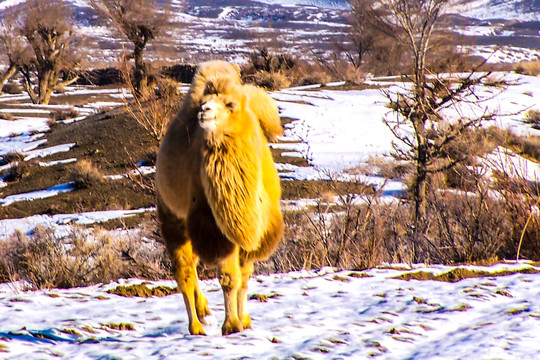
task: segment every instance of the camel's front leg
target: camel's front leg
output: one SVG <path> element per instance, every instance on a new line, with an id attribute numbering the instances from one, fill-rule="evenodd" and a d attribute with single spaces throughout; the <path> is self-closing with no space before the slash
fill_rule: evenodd
<path id="1" fill-rule="evenodd" d="M 238 291 L 241 285 L 241 272 L 239 262 L 239 249 L 236 245 L 233 253 L 228 257 L 221 261 L 218 266 L 218 273 L 219 281 L 222 287 L 224 297 L 225 311 L 225 319 L 222 328 L 222 334 L 226 335 L 244 330 L 242 324 L 238 317 Z"/>
<path id="2" fill-rule="evenodd" d="M 247 311 L 247 297 L 248 281 L 251 276 L 253 272 L 253 262 L 246 260 L 241 260 L 240 265 L 242 277 L 242 281 L 238 293 L 238 312 L 239 318 L 242 323 L 244 329 L 251 328 L 251 319 Z"/>
<path id="3" fill-rule="evenodd" d="M 183 245 L 171 251 L 171 256 L 173 261 L 174 275 L 177 281 L 179 288 L 182 292 L 189 321 L 189 332 L 193 335 L 206 335 L 200 320 L 200 316 L 210 312 L 206 304 L 206 299 L 202 294 L 199 288 L 196 268 L 198 260 L 195 254 L 193 254 L 191 242 L 187 240 Z"/>

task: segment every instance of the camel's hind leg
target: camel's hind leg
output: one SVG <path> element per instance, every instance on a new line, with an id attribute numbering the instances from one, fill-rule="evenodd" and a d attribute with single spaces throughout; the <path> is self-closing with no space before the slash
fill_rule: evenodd
<path id="1" fill-rule="evenodd" d="M 242 280 L 241 285 L 238 292 L 238 312 L 239 318 L 242 324 L 244 329 L 251 328 L 251 319 L 247 311 L 247 297 L 248 281 L 251 276 L 253 272 L 253 262 L 249 260 L 245 259 L 241 259 L 240 263 L 240 267 L 242 276 Z"/>
<path id="2" fill-rule="evenodd" d="M 225 319 L 222 328 L 222 334 L 225 335 L 238 332 L 243 330 L 242 322 L 239 320 L 238 313 L 238 294 L 242 281 L 242 275 L 239 262 L 239 249 L 236 245 L 233 253 L 218 264 L 218 273 L 219 281 L 222 287 L 224 297 L 225 309 Z"/>

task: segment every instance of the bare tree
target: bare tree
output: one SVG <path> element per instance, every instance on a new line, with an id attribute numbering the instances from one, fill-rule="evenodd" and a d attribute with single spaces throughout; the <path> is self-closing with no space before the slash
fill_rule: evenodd
<path id="1" fill-rule="evenodd" d="M 74 70 L 80 62 L 73 49 L 73 41 L 75 37 L 75 32 L 71 18 L 72 10 L 61 0 L 30 0 L 21 8 L 20 17 L 16 20 L 19 34 L 24 38 L 27 43 L 26 48 L 20 52 L 17 62 L 18 69 L 23 77 L 23 84 L 33 103 L 42 104 L 48 104 L 53 91 L 58 88 L 69 85 L 77 80 Z"/>
<path id="2" fill-rule="evenodd" d="M 168 18 L 167 13 L 158 9 L 155 0 L 90 0 L 92 6 L 103 16 L 111 22 L 113 26 L 119 30 L 133 45 L 133 49 L 128 58 L 134 60 L 133 81 L 136 96 L 146 96 L 148 92 L 149 78 L 149 66 L 143 61 L 143 53 L 148 43 L 154 40 L 163 33 L 164 29 L 168 22 Z"/>
<path id="3" fill-rule="evenodd" d="M 17 62 L 24 47 L 24 45 L 18 36 L 12 20 L 11 19 L 11 13 L 4 14 L 4 19 L 0 20 L 0 51 L 4 53 L 7 58 L 7 67 L 0 74 L 0 94 L 2 93 L 2 89 L 5 84 L 17 71 Z"/>
<path id="4" fill-rule="evenodd" d="M 377 34 L 376 28 L 371 25 L 369 17 L 373 16 L 372 12 L 379 13 L 379 10 L 373 8 L 374 0 L 349 0 L 352 10 L 349 15 L 348 19 L 350 26 L 350 30 L 347 37 L 348 43 L 344 42 L 337 45 L 339 50 L 344 53 L 346 58 L 355 68 L 359 68 L 364 62 L 365 55 L 374 50 Z"/>
<path id="5" fill-rule="evenodd" d="M 412 86 L 397 93 L 386 92 L 390 108 L 394 111 L 395 117 L 386 117 L 384 121 L 401 145 L 394 144 L 395 156 L 412 162 L 415 169 L 410 187 L 414 206 L 413 219 L 414 226 L 425 217 L 426 207 L 426 195 L 428 180 L 431 175 L 447 170 L 464 161 L 467 157 L 464 147 L 459 145 L 467 135 L 468 130 L 478 126 L 485 120 L 491 119 L 493 115 L 487 112 L 473 118 L 462 116 L 452 119 L 444 114 L 449 107 L 456 107 L 468 99 L 476 99 L 475 86 L 482 83 L 490 74 L 479 74 L 476 67 L 466 76 L 457 77 L 452 80 L 448 77 L 433 70 L 431 60 L 435 58 L 434 46 L 449 38 L 438 26 L 451 0 L 356 0 L 352 2 L 363 6 L 352 7 L 353 11 L 363 11 L 362 20 L 365 26 L 374 29 L 402 46 L 410 60 L 412 74 L 401 76 Z"/>

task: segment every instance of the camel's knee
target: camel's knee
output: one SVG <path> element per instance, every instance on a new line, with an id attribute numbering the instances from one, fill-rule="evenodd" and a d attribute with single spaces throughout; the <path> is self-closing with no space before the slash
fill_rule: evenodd
<path id="1" fill-rule="evenodd" d="M 235 273 L 226 272 L 222 272 L 219 276 L 219 282 L 223 290 L 228 292 L 234 290 L 238 290 L 241 286 L 242 283 L 239 274 Z"/>

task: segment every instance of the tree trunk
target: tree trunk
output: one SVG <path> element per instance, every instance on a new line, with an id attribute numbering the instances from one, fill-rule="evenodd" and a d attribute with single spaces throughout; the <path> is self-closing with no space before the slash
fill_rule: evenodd
<path id="1" fill-rule="evenodd" d="M 426 141 L 425 137 L 420 137 L 417 150 L 416 171 L 413 182 L 413 201 L 414 205 L 413 222 L 416 229 L 422 220 L 425 219 L 426 211 L 426 192 L 427 170 L 427 165 L 428 157 Z"/>
<path id="2" fill-rule="evenodd" d="M 53 92 L 49 90 L 50 86 L 49 85 L 49 80 L 51 76 L 51 71 L 44 69 L 38 73 L 38 94 L 37 103 L 43 105 L 47 105 L 50 99 L 50 95 Z"/>
<path id="3" fill-rule="evenodd" d="M 135 64 L 134 75 L 133 73 L 134 81 L 134 87 L 137 96 L 141 97 L 145 97 L 148 91 L 148 77 L 144 62 L 143 61 L 143 55 L 144 45 L 140 44 L 135 46 L 133 56 Z"/>
<path id="4" fill-rule="evenodd" d="M 16 65 L 12 63 L 6 71 L 1 74 L 0 75 L 0 96 L 2 93 L 2 89 L 5 84 L 15 73 L 17 69 Z"/>

